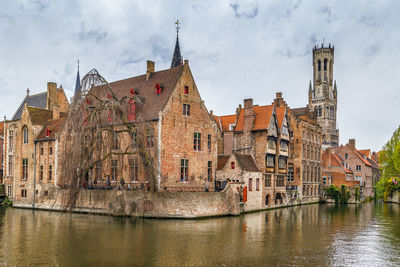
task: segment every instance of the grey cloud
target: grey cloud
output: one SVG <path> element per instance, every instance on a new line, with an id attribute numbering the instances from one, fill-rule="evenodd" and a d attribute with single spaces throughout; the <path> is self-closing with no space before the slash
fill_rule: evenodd
<path id="1" fill-rule="evenodd" d="M 107 37 L 107 32 L 98 30 L 90 30 L 88 31 L 82 31 L 78 33 L 78 39 L 81 41 L 92 40 L 96 40 L 94 41 L 99 42 L 103 40 Z"/>
<path id="2" fill-rule="evenodd" d="M 232 3 L 234 4 L 230 4 L 230 5 L 234 11 L 235 17 L 238 18 L 242 18 L 251 19 L 257 16 L 258 12 L 258 5 L 257 3 L 253 4 L 249 4 L 243 5 L 236 3 Z"/>

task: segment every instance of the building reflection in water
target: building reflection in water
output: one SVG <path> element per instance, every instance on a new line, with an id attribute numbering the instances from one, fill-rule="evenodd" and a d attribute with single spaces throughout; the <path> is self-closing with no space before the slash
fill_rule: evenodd
<path id="1" fill-rule="evenodd" d="M 197 220 L 149 220 L 61 213 L 15 209 L 0 209 L 0 263 L 11 265 L 125 265 L 131 264 L 152 266 L 163 265 L 190 265 L 194 266 L 217 265 L 231 266 L 236 265 L 289 265 L 300 266 L 343 265 L 365 265 L 371 262 L 382 265 L 400 265 L 400 205 L 376 203 L 372 202 L 360 205 L 335 206 L 331 205 L 311 205 L 246 214 L 245 216 Z"/>

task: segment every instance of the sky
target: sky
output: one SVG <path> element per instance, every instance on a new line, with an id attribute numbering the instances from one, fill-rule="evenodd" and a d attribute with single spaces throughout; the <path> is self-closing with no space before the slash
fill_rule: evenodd
<path id="1" fill-rule="evenodd" d="M 308 99 L 308 86 L 312 76 L 312 48 L 323 43 L 335 45 L 334 77 L 338 90 L 338 127 L 340 131 L 340 143 L 345 144 L 349 138 L 355 138 L 358 149 L 370 148 L 378 151 L 387 141 L 400 123 L 400 5 L 400 1 L 302 1 L 298 0 L 256 1 L 221 0 L 185 1 L 77 0 L 2 0 L 0 12 L 0 90 L 1 96 L 0 115 L 11 118 L 26 94 L 27 87 L 32 95 L 45 91 L 47 82 L 51 81 L 62 85 L 69 99 L 73 94 L 77 69 L 77 62 L 79 58 L 81 78 L 94 67 L 109 82 L 144 74 L 146 70 L 146 59 L 155 61 L 156 70 L 166 69 L 170 67 L 176 37 L 175 22 L 178 18 L 181 24 L 179 38 L 182 56 L 188 60 L 198 88 L 207 108 L 218 115 L 233 114 L 237 106 L 246 98 L 253 98 L 255 104 L 263 105 L 270 104 L 275 97 L 276 92 L 281 92 L 291 108 L 306 106 Z"/>

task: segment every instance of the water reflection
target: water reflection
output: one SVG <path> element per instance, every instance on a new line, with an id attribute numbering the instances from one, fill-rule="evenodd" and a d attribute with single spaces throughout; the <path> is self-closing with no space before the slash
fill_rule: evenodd
<path id="1" fill-rule="evenodd" d="M 160 266 L 171 265 L 200 266 L 220 265 L 231 266 L 350 266 L 362 266 L 369 265 L 400 266 L 400 209 L 398 204 L 383 204 L 379 202 L 360 205 L 337 206 L 331 205 L 311 205 L 249 214 L 239 217 L 230 217 L 202 220 L 150 220 L 118 218 L 14 209 L 0 209 L 0 264 L 17 265 L 120 265 L 133 265 Z"/>

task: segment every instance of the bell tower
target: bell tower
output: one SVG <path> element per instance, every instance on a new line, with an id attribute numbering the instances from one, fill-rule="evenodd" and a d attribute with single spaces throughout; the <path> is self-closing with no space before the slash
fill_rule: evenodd
<path id="1" fill-rule="evenodd" d="M 319 126 L 322 128 L 323 136 L 322 144 L 324 149 L 328 147 L 338 146 L 339 142 L 339 131 L 336 126 L 337 112 L 337 92 L 336 81 L 333 80 L 334 49 L 334 47 L 330 44 L 325 48 L 323 43 L 320 47 L 316 46 L 313 49 L 313 82 L 310 81 L 308 94 L 310 111 L 315 112 Z"/>

